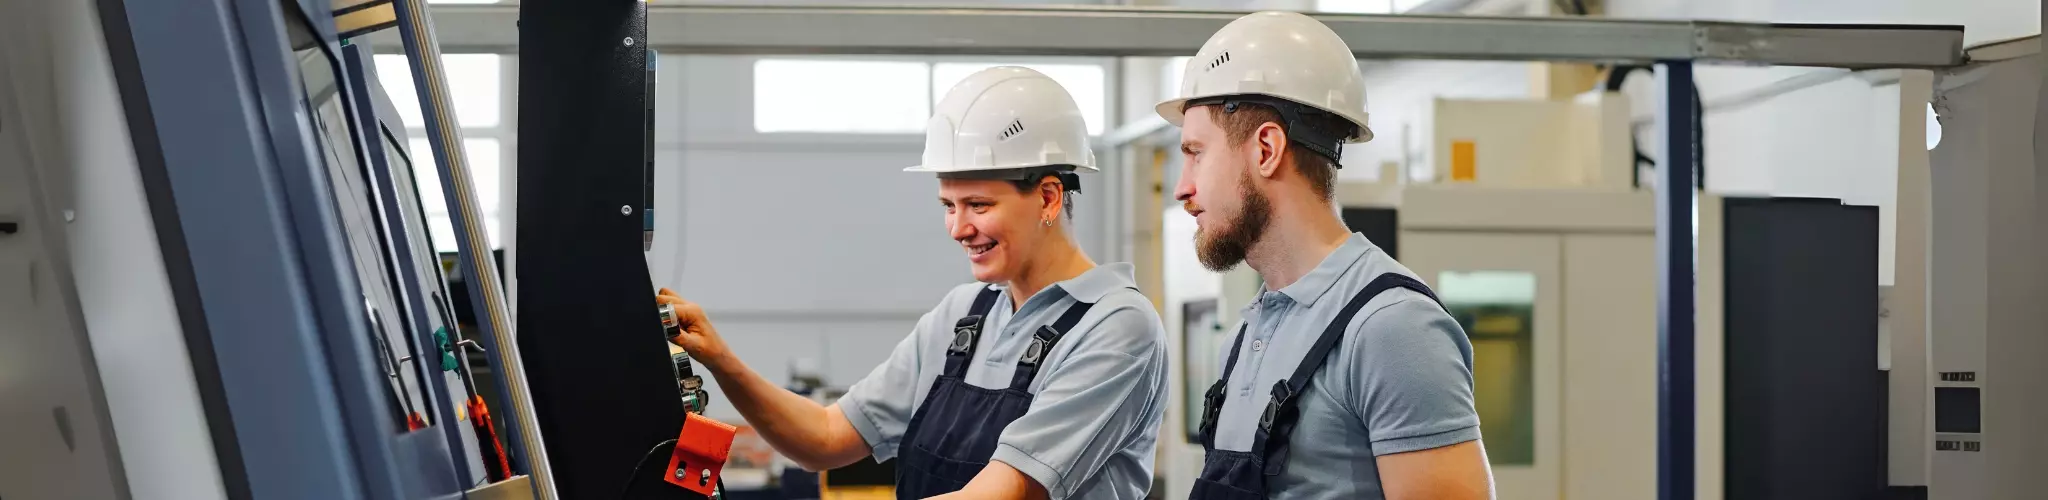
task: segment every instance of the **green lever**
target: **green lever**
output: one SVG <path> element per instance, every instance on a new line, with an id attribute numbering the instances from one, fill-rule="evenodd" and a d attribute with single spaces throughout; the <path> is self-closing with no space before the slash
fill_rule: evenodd
<path id="1" fill-rule="evenodd" d="M 455 371 L 459 365 L 458 359 L 454 353 L 447 329 L 444 325 L 443 327 L 437 328 L 433 335 L 441 355 L 441 365 L 443 371 Z"/>

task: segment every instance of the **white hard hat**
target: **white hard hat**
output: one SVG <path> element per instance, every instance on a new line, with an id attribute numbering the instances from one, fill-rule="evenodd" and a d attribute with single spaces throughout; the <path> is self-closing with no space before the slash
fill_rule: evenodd
<path id="1" fill-rule="evenodd" d="M 1290 124 L 1288 133 L 1313 149 L 1327 148 L 1333 151 L 1323 153 L 1332 157 L 1342 143 L 1362 143 L 1374 137 L 1367 125 L 1365 85 L 1353 52 L 1339 36 L 1320 22 L 1297 12 L 1257 12 L 1234 20 L 1210 37 L 1186 66 L 1178 97 L 1156 105 L 1157 114 L 1178 127 L 1183 124 L 1183 113 L 1190 102 L 1199 105 L 1218 98 L 1243 96 L 1245 101 L 1272 104 L 1270 97 L 1333 114 L 1358 127 L 1356 131 L 1307 131 Z M 1283 106 L 1276 106 L 1285 116 L 1292 113 Z"/>
<path id="2" fill-rule="evenodd" d="M 1034 70 L 1012 66 L 999 66 L 976 72 L 952 87 L 938 104 L 926 127 L 926 140 L 921 165 L 904 169 L 910 172 L 933 172 L 947 177 L 1024 178 L 1043 171 L 1097 170 L 1084 119 L 1072 96 L 1054 80 Z M 1068 189 L 1077 189 L 1079 185 L 1069 183 Z"/>

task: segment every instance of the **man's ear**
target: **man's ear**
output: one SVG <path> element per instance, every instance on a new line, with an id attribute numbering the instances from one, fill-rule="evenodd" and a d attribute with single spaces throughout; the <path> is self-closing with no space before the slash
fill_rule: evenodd
<path id="1" fill-rule="evenodd" d="M 1268 121 L 1261 124 L 1254 134 L 1255 146 L 1257 150 L 1255 172 L 1261 177 L 1270 179 L 1278 175 L 1283 155 L 1287 148 L 1288 142 L 1284 129 L 1277 123 Z"/>

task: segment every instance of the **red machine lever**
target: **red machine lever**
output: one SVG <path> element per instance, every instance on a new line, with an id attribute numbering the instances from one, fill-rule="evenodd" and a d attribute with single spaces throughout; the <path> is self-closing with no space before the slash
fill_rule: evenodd
<path id="1" fill-rule="evenodd" d="M 714 494 L 718 483 L 718 477 L 729 456 L 730 448 L 737 431 L 736 427 L 693 413 L 688 413 L 665 473 L 664 480 L 708 497 Z"/>

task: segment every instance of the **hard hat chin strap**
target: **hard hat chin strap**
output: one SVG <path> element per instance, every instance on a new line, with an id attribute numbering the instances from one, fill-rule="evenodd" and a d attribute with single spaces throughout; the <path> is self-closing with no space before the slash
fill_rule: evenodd
<path id="1" fill-rule="evenodd" d="M 1255 95 L 1232 95 L 1190 100 L 1184 105 L 1184 109 L 1208 105 L 1217 105 L 1226 113 L 1234 113 L 1245 103 L 1260 104 L 1274 109 L 1282 118 L 1283 129 L 1291 142 L 1331 160 L 1333 167 L 1342 168 L 1338 161 L 1341 155 L 1343 142 L 1351 133 L 1347 131 L 1334 131 L 1311 125 L 1302 118 L 1306 116 L 1332 116 L 1328 112 L 1284 99 Z"/>
<path id="2" fill-rule="evenodd" d="M 1079 175 L 1073 172 L 1060 172 L 1056 174 L 1062 183 L 1066 191 L 1070 191 L 1077 194 L 1081 194 L 1081 185 Z"/>

